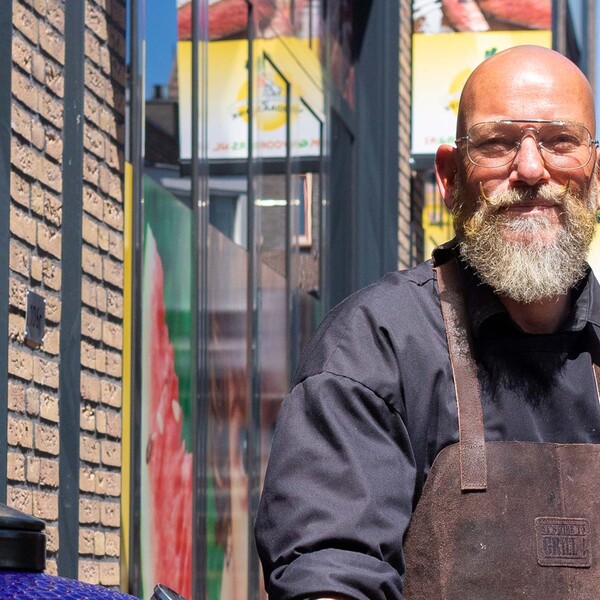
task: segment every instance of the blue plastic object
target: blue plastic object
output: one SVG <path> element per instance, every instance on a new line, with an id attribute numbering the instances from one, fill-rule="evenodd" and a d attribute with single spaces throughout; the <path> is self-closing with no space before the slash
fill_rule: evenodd
<path id="1" fill-rule="evenodd" d="M 53 576 L 43 573 L 37 573 L 6 571 L 0 571 L 0 599 L 6 600 L 138 600 L 133 596 L 101 587 L 69 579 Z"/>

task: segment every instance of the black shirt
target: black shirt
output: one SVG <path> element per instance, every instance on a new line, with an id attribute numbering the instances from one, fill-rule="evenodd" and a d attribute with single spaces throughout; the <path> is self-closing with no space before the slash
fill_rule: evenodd
<path id="1" fill-rule="evenodd" d="M 403 560 L 402 541 L 431 465 L 442 448 L 458 440 L 457 407 L 433 264 L 429 261 L 411 270 L 392 273 L 348 298 L 328 314 L 306 348 L 292 388 L 280 411 L 256 525 L 256 539 L 270 599 L 304 598 L 312 595 L 343 594 L 361 600 L 402 599 Z M 600 444 L 600 408 L 592 368 L 593 338 L 600 333 L 600 288 L 591 271 L 574 291 L 572 312 L 558 333 L 543 336 L 524 333 L 512 320 L 497 297 L 467 266 L 461 269 L 482 394 L 486 439 Z"/>

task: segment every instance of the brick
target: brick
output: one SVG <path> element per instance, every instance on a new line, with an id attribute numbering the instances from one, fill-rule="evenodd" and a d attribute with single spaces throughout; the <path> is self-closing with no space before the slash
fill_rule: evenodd
<path id="1" fill-rule="evenodd" d="M 100 226 L 98 232 L 98 248 L 104 252 L 108 252 L 109 248 L 109 229 L 103 226 Z"/>
<path id="2" fill-rule="evenodd" d="M 104 287 L 100 285 L 96 287 L 96 306 L 99 312 L 105 313 L 107 310 L 107 306 L 108 290 Z"/>
<path id="3" fill-rule="evenodd" d="M 85 242 L 94 247 L 98 247 L 98 232 L 99 228 L 97 223 L 84 214 L 82 221 L 82 237 Z"/>
<path id="4" fill-rule="evenodd" d="M 10 313 L 9 316 L 9 332 L 8 330 L 9 338 L 13 341 L 24 342 L 25 318 L 18 314 Z"/>
<path id="5" fill-rule="evenodd" d="M 95 354 L 95 370 L 101 373 L 105 373 L 106 371 L 107 358 L 107 354 L 105 350 L 101 348 L 97 348 Z"/>
<path id="6" fill-rule="evenodd" d="M 25 207 L 29 207 L 31 190 L 30 184 L 17 173 L 13 169 L 10 176 L 10 194 L 12 199 L 19 204 Z"/>
<path id="7" fill-rule="evenodd" d="M 39 356 L 34 356 L 34 381 L 40 384 L 54 389 L 58 389 L 59 372 L 58 363 L 52 360 L 47 360 Z"/>
<path id="8" fill-rule="evenodd" d="M 82 278 L 82 303 L 87 306 L 92 308 L 96 308 L 96 284 L 92 282 L 87 278 Z"/>
<path id="9" fill-rule="evenodd" d="M 104 321 L 102 324 L 102 341 L 108 346 L 121 350 L 123 346 L 123 330 L 121 325 L 108 321 Z"/>
<path id="10" fill-rule="evenodd" d="M 97 116 L 99 125 L 101 129 L 107 133 L 114 139 L 118 139 L 118 134 L 117 119 L 114 112 L 103 106 L 102 105 L 99 109 Z"/>
<path id="11" fill-rule="evenodd" d="M 26 307 L 26 298 L 27 286 L 19 281 L 14 277 L 11 276 L 9 282 L 9 302 L 11 307 L 16 308 L 20 310 L 25 311 Z"/>
<path id="12" fill-rule="evenodd" d="M 59 323 L 61 318 L 62 308 L 62 304 L 60 300 L 56 297 L 49 294 L 42 294 L 45 296 L 46 304 L 46 322 L 47 326 L 53 323 Z"/>
<path id="13" fill-rule="evenodd" d="M 33 424 L 28 420 L 13 417 L 9 415 L 8 419 L 7 436 L 8 444 L 11 446 L 17 446 L 30 449 L 33 448 Z"/>
<path id="14" fill-rule="evenodd" d="M 88 153 L 85 153 L 83 160 L 83 177 L 85 182 L 88 182 L 96 186 L 98 185 L 99 181 L 99 165 L 97 160 L 92 156 Z"/>
<path id="15" fill-rule="evenodd" d="M 101 585 L 106 586 L 118 586 L 120 583 L 120 569 L 119 562 L 115 561 L 108 562 L 103 560 L 99 565 L 100 573 L 100 581 Z"/>
<path id="16" fill-rule="evenodd" d="M 53 290 L 57 291 L 61 289 L 62 279 L 62 271 L 56 262 L 46 257 L 42 258 L 42 280 L 45 286 Z"/>
<path id="17" fill-rule="evenodd" d="M 97 37 L 94 36 L 92 32 L 86 29 L 85 33 L 84 44 L 84 50 L 86 58 L 91 61 L 97 65 L 99 65 L 100 61 L 100 43 Z"/>
<path id="18" fill-rule="evenodd" d="M 102 279 L 103 267 L 102 257 L 95 251 L 87 246 L 83 246 L 82 251 L 82 271 L 100 280 Z"/>
<path id="19" fill-rule="evenodd" d="M 83 207 L 85 212 L 101 221 L 104 221 L 104 202 L 101 196 L 94 190 L 88 186 L 84 186 L 83 193 Z M 96 173 L 96 180 L 91 182 L 93 183 L 97 182 L 97 162 L 95 163 Z M 87 156 L 84 156 L 84 168 Z"/>
<path id="20" fill-rule="evenodd" d="M 120 384 L 116 382 L 108 380 L 102 380 L 101 385 L 101 398 L 103 404 L 116 408 L 120 408 L 122 404 L 122 389 Z"/>
<path id="21" fill-rule="evenodd" d="M 98 433 L 103 435 L 107 433 L 107 416 L 105 410 L 98 409 L 96 412 L 95 429 Z"/>
<path id="22" fill-rule="evenodd" d="M 100 522 L 100 504 L 98 500 L 94 500 L 87 498 L 80 498 L 79 505 L 79 520 L 81 524 L 96 524 Z"/>
<path id="23" fill-rule="evenodd" d="M 31 74 L 32 66 L 32 56 L 33 54 L 31 46 L 24 40 L 21 37 L 13 36 L 12 45 L 12 56 L 13 62 L 26 72 Z"/>
<path id="24" fill-rule="evenodd" d="M 59 401 L 57 396 L 43 391 L 40 395 L 40 415 L 42 419 L 52 423 L 59 423 Z"/>
<path id="25" fill-rule="evenodd" d="M 14 347 L 10 346 L 9 349 L 9 364 L 8 368 L 9 374 L 13 375 L 27 381 L 32 381 L 34 371 L 33 364 L 33 358 L 30 353 L 22 351 Z"/>
<path id="26" fill-rule="evenodd" d="M 39 215 L 44 215 L 45 203 L 45 192 L 41 185 L 36 181 L 31 185 L 31 208 L 33 212 Z"/>
<path id="27" fill-rule="evenodd" d="M 83 582 L 95 585 L 98 585 L 100 582 L 99 565 L 95 562 L 87 560 L 79 560 L 78 579 Z"/>
<path id="28" fill-rule="evenodd" d="M 9 380 L 8 385 L 8 409 L 15 412 L 25 413 L 25 389 L 22 384 L 13 380 Z"/>
<path id="29" fill-rule="evenodd" d="M 122 263 L 118 263 L 108 257 L 104 257 L 102 261 L 103 265 L 103 273 L 105 282 L 109 283 L 114 286 L 122 289 L 124 285 L 124 275 Z"/>
<path id="30" fill-rule="evenodd" d="M 81 460 L 91 463 L 98 464 L 100 463 L 100 441 L 87 435 L 80 435 L 80 454 Z"/>
<path id="31" fill-rule="evenodd" d="M 40 461 L 39 457 L 33 456 L 27 456 L 27 481 L 31 483 L 39 483 L 40 475 Z"/>
<path id="32" fill-rule="evenodd" d="M 62 70 L 56 65 L 49 61 L 45 61 L 45 84 L 57 97 L 62 98 L 64 97 L 64 76 Z"/>
<path id="33" fill-rule="evenodd" d="M 60 448 L 59 432 L 56 427 L 35 423 L 35 446 L 37 450 L 58 457 Z"/>
<path id="34" fill-rule="evenodd" d="M 96 474 L 95 469 L 87 466 L 82 466 L 80 469 L 80 474 L 79 483 L 80 491 L 90 493 L 94 493 L 96 488 Z"/>
<path id="35" fill-rule="evenodd" d="M 40 458 L 40 484 L 49 487 L 58 488 L 59 484 L 59 464 L 56 459 Z"/>
<path id="36" fill-rule="evenodd" d="M 35 112 L 38 110 L 38 89 L 32 81 L 28 77 L 14 69 L 12 71 L 11 83 L 13 96 Z"/>
<path id="37" fill-rule="evenodd" d="M 28 141 L 31 141 L 31 113 L 14 103 L 11 110 L 11 127 L 13 131 L 23 137 Z"/>
<path id="38" fill-rule="evenodd" d="M 59 536 L 58 527 L 54 526 L 46 526 L 46 547 L 48 552 L 59 552 Z"/>
<path id="39" fill-rule="evenodd" d="M 103 112 L 108 112 L 106 108 L 102 107 L 96 98 L 91 93 L 89 90 L 84 90 L 84 118 L 107 132 L 107 128 L 102 126 L 102 116 Z"/>
<path id="40" fill-rule="evenodd" d="M 43 194 L 43 217 L 52 224 L 58 227 L 62 224 L 62 205 L 61 200 L 48 191 L 44 191 Z"/>
<path id="41" fill-rule="evenodd" d="M 64 33 L 64 13 L 63 4 L 58 3 L 54 0 L 46 0 L 46 18 L 49 23 L 60 33 Z"/>
<path id="42" fill-rule="evenodd" d="M 125 38 L 122 32 L 117 29 L 113 26 L 109 24 L 108 29 L 108 44 L 111 48 L 114 53 L 119 56 L 125 58 Z"/>
<path id="43" fill-rule="evenodd" d="M 114 257 L 120 261 L 124 261 L 124 242 L 123 235 L 112 231 L 109 231 L 109 242 L 108 249 L 110 254 Z"/>
<path id="44" fill-rule="evenodd" d="M 56 192 L 62 192 L 62 170 L 60 166 L 44 157 L 42 160 L 42 168 L 39 179 L 44 184 Z"/>
<path id="45" fill-rule="evenodd" d="M 84 82 L 86 87 L 99 98 L 107 100 L 108 94 L 107 89 L 108 85 L 107 78 L 103 75 L 99 69 L 95 67 L 90 63 L 86 63 L 84 69 Z"/>
<path id="46" fill-rule="evenodd" d="M 100 523 L 107 527 L 114 527 L 116 528 L 120 526 L 120 506 L 119 502 L 103 501 L 100 504 Z"/>
<path id="47" fill-rule="evenodd" d="M 39 114 L 50 123 L 60 130 L 63 128 L 63 106 L 62 102 L 43 90 L 41 90 L 38 96 L 39 108 Z"/>
<path id="48" fill-rule="evenodd" d="M 44 131 L 45 139 L 44 143 L 46 154 L 58 162 L 62 162 L 63 148 L 63 141 L 60 135 L 54 130 L 50 128 L 45 128 Z"/>
<path id="49" fill-rule="evenodd" d="M 51 328 L 47 327 L 46 330 L 43 341 L 42 348 L 43 351 L 56 357 L 59 353 L 60 347 L 60 330 L 56 328 Z M 32 261 L 32 277 L 33 275 L 33 259 Z"/>
<path id="50" fill-rule="evenodd" d="M 97 471 L 95 479 L 96 485 L 95 492 L 102 495 L 115 497 L 119 497 L 121 494 L 121 477 L 120 472 Z"/>
<path id="51" fill-rule="evenodd" d="M 87 126 L 84 129 L 84 148 L 94 154 L 97 158 L 102 159 L 105 157 L 105 143 L 104 138 L 101 132 L 94 128 Z"/>
<path id="52" fill-rule="evenodd" d="M 94 409 L 89 406 L 84 405 L 80 407 L 80 428 L 85 431 L 94 432 L 96 429 L 96 418 Z"/>
<path id="53" fill-rule="evenodd" d="M 101 380 L 97 377 L 82 371 L 80 382 L 80 391 L 81 395 L 84 400 L 92 401 L 97 403 L 100 402 L 102 394 L 101 387 Z"/>
<path id="54" fill-rule="evenodd" d="M 122 357 L 121 353 L 106 351 L 106 361 L 105 372 L 109 375 L 116 378 L 121 378 L 122 374 Z"/>
<path id="55" fill-rule="evenodd" d="M 13 2 L 13 26 L 35 44 L 37 44 L 39 38 L 38 21 L 29 9 L 17 2 Z"/>
<path id="56" fill-rule="evenodd" d="M 38 389 L 33 387 L 29 387 L 26 391 L 26 411 L 28 415 L 34 416 L 38 416 L 40 411 L 40 393 Z M 35 371 L 35 365 L 34 368 Z"/>
<path id="57" fill-rule="evenodd" d="M 32 57 L 32 61 L 31 72 L 33 76 L 36 80 L 42 84 L 46 83 L 45 82 L 45 69 L 46 59 L 42 55 L 37 52 L 33 52 Z"/>
<path id="58" fill-rule="evenodd" d="M 101 531 L 94 531 L 94 554 L 97 556 L 105 556 L 105 534 Z"/>
<path id="59" fill-rule="evenodd" d="M 121 465 L 121 445 L 119 442 L 115 442 L 107 440 L 101 440 L 101 460 L 103 465 L 109 466 L 120 467 Z"/>
<path id="60" fill-rule="evenodd" d="M 62 239 L 61 233 L 51 228 L 43 222 L 37 222 L 37 242 L 40 249 L 52 255 L 57 258 L 61 259 Z"/>
<path id="61" fill-rule="evenodd" d="M 85 22 L 86 27 L 90 29 L 101 41 L 108 41 L 108 32 L 106 16 L 105 16 L 100 8 L 90 3 L 86 11 Z"/>
<path id="62" fill-rule="evenodd" d="M 105 551 L 107 556 L 118 557 L 120 554 L 120 537 L 118 534 L 111 532 L 106 532 L 105 537 Z"/>
<path id="63" fill-rule="evenodd" d="M 10 232 L 21 240 L 34 247 L 36 243 L 36 223 L 28 214 L 19 209 L 15 206 L 11 206 L 10 211 Z"/>
<path id="64" fill-rule="evenodd" d="M 96 366 L 96 350 L 95 346 L 84 340 L 82 340 L 81 345 L 81 363 L 84 367 L 95 370 Z"/>
<path id="65" fill-rule="evenodd" d="M 94 550 L 94 539 L 95 531 L 91 529 L 83 528 L 79 528 L 79 555 L 89 555 L 93 554 Z"/>
<path id="66" fill-rule="evenodd" d="M 41 156 L 34 151 L 29 145 L 25 145 L 13 136 L 11 143 L 11 156 L 13 165 L 23 173 L 37 180 L 41 175 Z"/>
<path id="67" fill-rule="evenodd" d="M 82 335 L 97 341 L 101 340 L 103 336 L 103 324 L 100 318 L 86 310 L 82 310 Z"/>
<path id="68" fill-rule="evenodd" d="M 122 294 L 116 291 L 111 290 L 107 290 L 107 303 L 105 311 L 109 314 L 115 317 L 122 318 L 124 314 L 123 305 L 123 298 Z"/>
<path id="69" fill-rule="evenodd" d="M 7 457 L 7 477 L 9 481 L 16 481 L 25 482 L 25 457 L 21 454 L 13 452 L 8 452 Z"/>
<path id="70" fill-rule="evenodd" d="M 33 511 L 33 495 L 31 490 L 8 485 L 7 488 L 7 505 L 27 514 L 32 515 Z"/>
<path id="71" fill-rule="evenodd" d="M 122 434 L 122 420 L 120 412 L 111 411 L 107 413 L 107 418 L 106 431 L 107 435 L 111 437 L 120 439 Z"/>
<path id="72" fill-rule="evenodd" d="M 40 284 L 44 276 L 44 262 L 41 257 L 37 256 L 32 256 L 31 259 L 30 271 L 29 274 L 31 278 Z"/>
<path id="73" fill-rule="evenodd" d="M 57 562 L 55 558 L 48 558 L 47 556 L 46 564 L 46 568 L 45 573 L 52 576 L 58 576 L 58 569 Z"/>
<path id="74" fill-rule="evenodd" d="M 39 34 L 40 46 L 45 52 L 59 63 L 64 65 L 65 57 L 65 43 L 61 36 L 47 23 L 41 23 L 39 29 Z"/>
<path id="75" fill-rule="evenodd" d="M 58 519 L 58 495 L 54 492 L 46 492 L 33 490 L 33 515 L 39 518 L 53 521 Z"/>
<path id="76" fill-rule="evenodd" d="M 9 261 L 10 269 L 16 273 L 18 273 L 28 278 L 30 271 L 30 253 L 28 249 L 12 240 L 10 241 Z"/>

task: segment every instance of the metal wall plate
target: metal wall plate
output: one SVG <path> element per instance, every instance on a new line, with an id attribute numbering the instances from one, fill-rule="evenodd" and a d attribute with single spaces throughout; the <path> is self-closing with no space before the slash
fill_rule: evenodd
<path id="1" fill-rule="evenodd" d="M 26 296 L 26 314 L 25 337 L 25 341 L 27 345 L 33 348 L 38 348 L 42 345 L 45 332 L 45 298 L 28 289 Z"/>

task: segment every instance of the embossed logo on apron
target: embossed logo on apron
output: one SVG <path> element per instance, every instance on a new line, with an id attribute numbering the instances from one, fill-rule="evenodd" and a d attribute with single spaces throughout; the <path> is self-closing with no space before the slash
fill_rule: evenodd
<path id="1" fill-rule="evenodd" d="M 590 567 L 592 562 L 590 541 L 591 535 L 590 523 L 587 519 L 579 518 L 551 517 L 537 517 L 535 521 L 535 530 L 537 546 L 538 565 L 545 566 Z"/>

